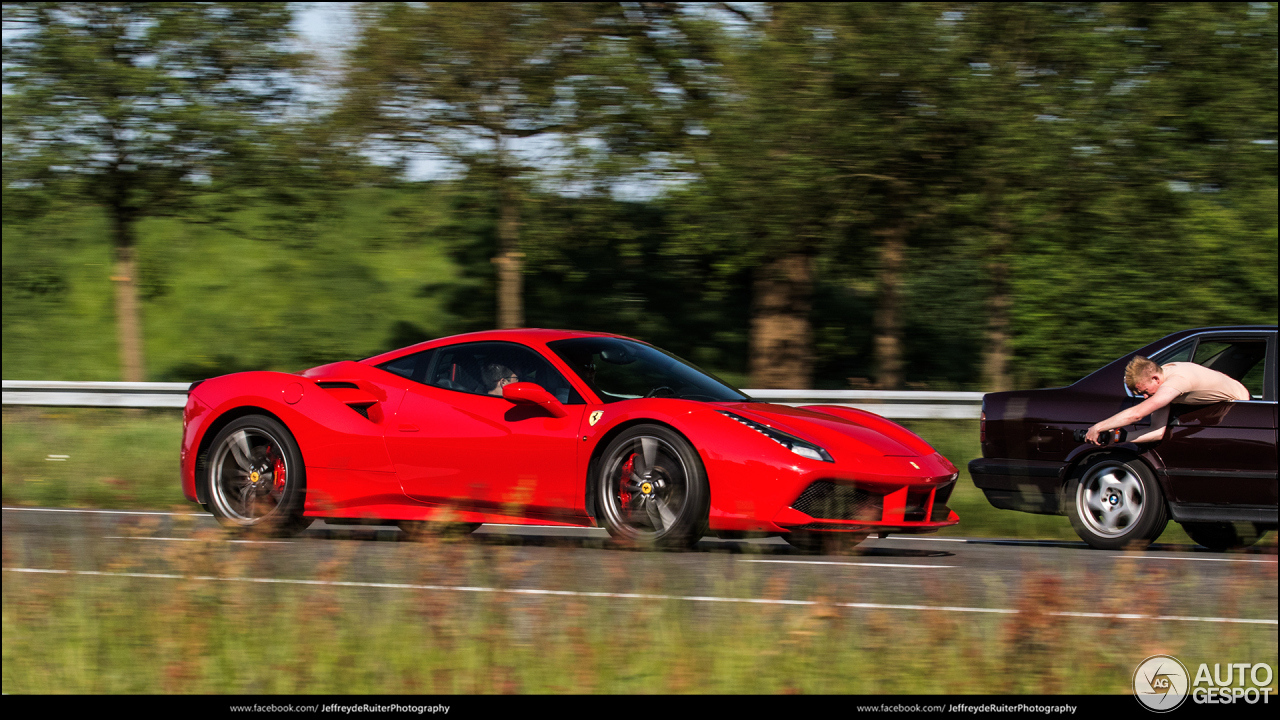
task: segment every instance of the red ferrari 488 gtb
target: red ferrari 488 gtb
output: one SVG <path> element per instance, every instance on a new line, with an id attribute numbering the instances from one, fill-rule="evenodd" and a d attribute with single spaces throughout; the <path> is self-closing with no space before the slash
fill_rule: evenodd
<path id="1" fill-rule="evenodd" d="M 397 524 L 410 529 L 441 522 L 462 527 L 488 522 L 605 527 L 617 539 L 644 546 L 691 547 L 709 530 L 726 538 L 751 533 L 778 534 L 807 552 L 849 546 L 872 534 L 930 532 L 959 521 L 946 504 L 958 476 L 955 466 L 912 432 L 875 414 L 838 406 L 793 407 L 759 403 L 705 372 L 648 344 L 615 335 L 533 329 L 484 332 L 438 339 L 356 362 L 337 362 L 295 374 L 245 371 L 192 384 L 185 410 L 181 468 L 183 491 L 230 528 L 257 528 L 280 533 L 300 530 L 313 520 Z"/>

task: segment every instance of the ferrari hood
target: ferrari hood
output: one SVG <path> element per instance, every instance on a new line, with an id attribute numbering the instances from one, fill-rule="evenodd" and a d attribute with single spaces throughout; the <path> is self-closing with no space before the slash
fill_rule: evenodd
<path id="1" fill-rule="evenodd" d="M 835 415 L 843 408 L 832 408 L 830 412 L 763 403 L 723 403 L 719 408 L 816 443 L 834 454 L 854 453 L 868 456 L 915 457 L 931 455 L 935 452 L 933 448 L 909 430 L 878 416 L 851 410 L 850 415 Z"/>

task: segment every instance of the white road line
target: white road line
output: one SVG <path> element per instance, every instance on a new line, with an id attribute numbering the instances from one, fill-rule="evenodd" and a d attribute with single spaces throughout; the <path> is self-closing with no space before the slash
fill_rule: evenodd
<path id="1" fill-rule="evenodd" d="M 1114 555 L 1114 559 L 1142 559 L 1165 560 L 1205 561 L 1224 562 L 1241 562 L 1258 563 L 1277 564 L 1277 560 L 1273 559 L 1224 558 L 1187 557 L 1171 556 L 1148 556 L 1126 555 Z"/>
<path id="2" fill-rule="evenodd" d="M 873 538 L 868 540 L 873 542 L 880 541 L 915 541 L 938 542 L 944 542 L 967 543 L 972 541 L 964 538 L 943 538 L 921 537 L 889 537 L 887 538 Z"/>
<path id="3" fill-rule="evenodd" d="M 3 507 L 3 511 L 22 511 L 45 512 L 77 513 L 135 515 L 174 516 L 206 517 L 213 518 L 209 513 L 186 513 L 151 511 L 128 511 L 84 509 L 42 508 L 14 507 Z"/>
<path id="4" fill-rule="evenodd" d="M 957 566 L 944 565 L 903 564 L 887 563 L 853 562 L 795 560 L 757 559 L 741 559 L 740 562 L 759 563 L 775 563 L 809 565 L 832 565 L 874 567 L 909 568 L 952 568 Z"/>
<path id="5" fill-rule="evenodd" d="M 151 537 L 135 536 L 103 536 L 103 539 L 138 540 L 163 541 L 194 542 L 207 542 L 208 540 L 200 538 Z M 222 540 L 215 539 L 212 541 L 248 544 L 292 544 L 292 541 L 267 541 L 226 539 Z"/>
<path id="6" fill-rule="evenodd" d="M 513 589 L 473 586 L 454 586 L 271 578 L 192 576 L 174 574 L 63 570 L 38 568 L 2 568 L 7 572 L 36 574 L 74 575 L 155 579 L 347 587 L 510 594 L 621 599 L 670 600 L 792 606 L 815 606 L 823 604 L 813 600 L 796 600 L 702 596 L 690 596 L 535 589 Z M 1053 616 L 1132 620 L 1180 621 L 1278 625 L 1278 620 L 1237 618 L 1179 616 L 1154 616 L 1138 614 L 1053 612 L 1045 614 Z M 1015 615 L 1021 613 L 1017 609 L 866 603 L 828 603 L 834 607 L 857 609 L 909 610 Z"/>
<path id="7" fill-rule="evenodd" d="M 1057 546 L 1086 546 L 1084 542 L 1045 540 L 1018 540 L 994 538 L 943 538 L 898 536 L 886 538 L 870 538 L 868 542 L 898 541 L 911 542 L 945 542 L 979 544 L 1024 545 L 1052 547 Z M 1230 562 L 1276 563 L 1278 560 L 1231 558 L 1212 558 L 1169 556 L 1143 556 L 1119 554 L 1110 557 L 1122 558 L 1176 560 L 1192 560 Z"/>

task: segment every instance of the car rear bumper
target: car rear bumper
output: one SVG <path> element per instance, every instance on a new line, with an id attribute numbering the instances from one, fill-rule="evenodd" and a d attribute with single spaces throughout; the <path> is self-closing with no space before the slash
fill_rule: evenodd
<path id="1" fill-rule="evenodd" d="M 968 468 L 975 486 L 982 490 L 992 507 L 1038 514 L 1063 515 L 1061 496 L 1068 464 L 1063 462 L 994 458 L 980 458 L 970 462 Z"/>

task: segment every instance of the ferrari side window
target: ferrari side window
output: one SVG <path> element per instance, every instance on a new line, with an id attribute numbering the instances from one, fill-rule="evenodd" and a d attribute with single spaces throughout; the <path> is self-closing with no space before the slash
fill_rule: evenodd
<path id="1" fill-rule="evenodd" d="M 503 387 L 514 382 L 530 382 L 540 385 L 564 404 L 584 404 L 582 398 L 563 377 L 546 359 L 527 347 L 510 342 L 481 342 L 464 344 L 442 348 L 426 383 L 436 387 L 475 394 L 501 396 Z"/>
<path id="2" fill-rule="evenodd" d="M 418 382 L 424 382 L 433 351 L 428 350 L 396 359 L 378 366 L 382 369 L 405 378 Z"/>

